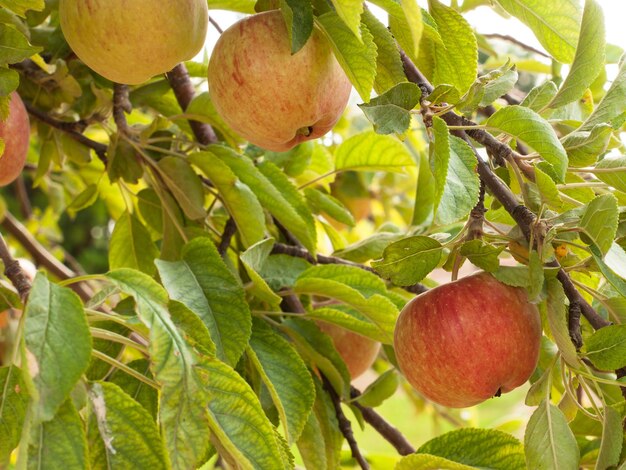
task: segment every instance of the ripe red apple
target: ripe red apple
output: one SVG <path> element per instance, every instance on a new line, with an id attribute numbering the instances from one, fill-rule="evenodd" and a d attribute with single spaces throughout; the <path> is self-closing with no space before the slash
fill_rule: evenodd
<path id="1" fill-rule="evenodd" d="M 510 391 L 526 382 L 535 369 L 538 360 L 541 336 L 541 320 L 536 306 L 530 303 L 524 289 L 506 286 L 487 273 L 481 272 L 429 290 L 411 300 L 403 309 L 398 319 L 395 330 L 394 345 L 399 366 L 408 381 L 416 390 L 429 399 L 444 406 L 461 408 L 475 405 L 491 397 Z"/>
<path id="2" fill-rule="evenodd" d="M 292 56 L 289 36 L 282 14 L 277 9 L 244 18 L 223 32 L 214 49 L 209 63 L 208 78 L 210 95 L 217 110 L 226 123 L 241 136 L 253 144 L 272 151 L 285 151 L 304 141 L 317 138 L 327 133 L 337 122 L 346 106 L 352 86 L 336 59 L 323 33 L 316 28 L 303 48 Z"/>
<path id="3" fill-rule="evenodd" d="M 21 99 L 17 93 L 13 92 L 10 97 L 8 118 L 4 121 L 0 121 L 0 138 L 4 143 L 4 151 L 0 153 L 0 186 L 4 186 L 13 182 L 21 173 L 25 164 L 29 146 L 30 128 L 29 118 L 27 112 Z"/>
<path id="4" fill-rule="evenodd" d="M 208 8 L 206 0 L 80 0 L 60 0 L 59 13 L 62 31 L 70 47 L 85 64 L 101 75 L 115 82 L 126 84 L 139 84 L 158 74 L 168 72 L 180 62 L 193 58 L 204 45 L 208 26 Z"/>
<path id="5" fill-rule="evenodd" d="M 352 380 L 360 376 L 372 366 L 380 350 L 381 344 L 376 341 L 330 323 L 320 322 L 316 322 L 323 332 L 330 336 L 335 347 L 347 366 Z"/>

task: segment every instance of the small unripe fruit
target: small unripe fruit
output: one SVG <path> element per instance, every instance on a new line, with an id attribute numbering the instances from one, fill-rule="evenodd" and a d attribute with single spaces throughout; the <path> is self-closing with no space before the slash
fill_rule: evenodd
<path id="1" fill-rule="evenodd" d="M 330 336 L 336 349 L 346 364 L 350 373 L 351 379 L 353 380 L 360 376 L 370 368 L 375 361 L 380 350 L 381 344 L 376 341 L 335 325 L 323 322 L 318 322 L 318 325 L 323 332 Z"/>
<path id="2" fill-rule="evenodd" d="M 481 272 L 435 288 L 416 297 L 405 306 L 398 319 L 395 330 L 394 345 L 399 366 L 408 381 L 416 390 L 429 399 L 444 406 L 461 408 L 475 405 L 491 397 L 513 390 L 527 381 L 535 369 L 538 359 L 542 332 L 540 316 L 536 306 L 530 303 L 525 289 L 508 286 L 498 281 L 490 274 Z"/>
<path id="3" fill-rule="evenodd" d="M 4 151 L 0 153 L 0 186 L 4 186 L 13 182 L 21 173 L 25 165 L 29 146 L 30 128 L 29 118 L 23 102 L 17 93 L 13 92 L 10 97 L 8 117 L 4 121 L 0 121 L 0 138 L 4 143 Z"/>
<path id="4" fill-rule="evenodd" d="M 282 14 L 277 9 L 250 16 L 238 22 L 223 32 L 215 46 L 209 64 L 208 72 L 209 92 L 217 111 L 227 124 L 242 137 L 254 144 L 265 149 L 279 152 L 288 150 L 301 142 L 319 137 L 327 133 L 337 122 L 346 106 L 352 86 L 332 52 L 331 46 L 321 31 L 315 28 L 307 42 L 297 53 L 292 54 L 289 36 Z"/>

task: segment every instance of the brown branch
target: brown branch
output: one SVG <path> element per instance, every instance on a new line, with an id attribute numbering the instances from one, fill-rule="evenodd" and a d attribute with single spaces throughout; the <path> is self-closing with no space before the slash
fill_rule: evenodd
<path id="1" fill-rule="evenodd" d="M 15 238 L 30 254 L 37 264 L 43 266 L 53 275 L 62 280 L 72 279 L 77 276 L 74 272 L 58 260 L 30 234 L 30 232 L 16 219 L 10 213 L 6 212 L 2 224 L 5 230 Z M 91 298 L 93 294 L 90 288 L 82 283 L 76 283 L 71 286 L 74 291 L 76 291 L 83 300 L 87 300 Z"/>
<path id="2" fill-rule="evenodd" d="M 577 350 L 581 348 L 583 344 L 583 341 L 581 333 L 581 327 L 580 323 L 581 309 L 580 304 L 576 302 L 571 302 L 568 311 L 568 329 L 570 337 Z"/>
<path id="3" fill-rule="evenodd" d="M 359 409 L 365 421 L 369 424 L 386 440 L 397 450 L 400 455 L 405 456 L 414 453 L 416 450 L 399 430 L 389 423 L 373 409 L 364 406 L 356 402 L 352 402 L 352 405 Z M 351 387 L 351 398 L 358 398 L 362 393 L 354 387 Z"/>
<path id="4" fill-rule="evenodd" d="M 3 262 L 5 269 L 4 273 L 16 289 L 22 301 L 25 302 L 30 291 L 30 283 L 17 260 L 13 258 L 5 241 L 1 233 L 0 234 L 0 260 Z"/>
<path id="5" fill-rule="evenodd" d="M 498 39 L 512 43 L 518 46 L 523 49 L 549 59 L 552 59 L 552 57 L 546 53 L 542 51 L 524 43 L 511 36 L 502 34 L 494 33 L 482 34 L 482 36 L 486 38 Z"/>
<path id="6" fill-rule="evenodd" d="M 180 63 L 166 75 L 173 91 L 182 110 L 186 110 L 194 97 L 195 91 L 187 70 L 184 64 Z M 189 123 L 196 138 L 199 143 L 206 145 L 218 142 L 217 137 L 212 127 L 209 125 L 198 121 L 190 120 Z"/>
<path id="7" fill-rule="evenodd" d="M 237 227 L 235 222 L 232 217 L 228 219 L 225 225 L 223 233 L 218 249 L 219 254 L 223 257 L 226 253 L 230 245 L 232 238 L 237 231 Z"/>
<path id="8" fill-rule="evenodd" d="M 494 196 L 514 219 L 528 241 L 534 240 L 535 245 L 541 242 L 541 233 L 536 233 L 537 228 L 541 232 L 545 229 L 535 215 L 526 207 L 520 203 L 511 191 L 496 175 L 488 164 L 473 149 L 478 162 L 477 170 L 481 179 Z M 582 296 L 575 287 L 568 275 L 560 266 L 559 262 L 555 260 L 547 264 L 548 267 L 559 267 L 557 277 L 563 286 L 565 293 L 571 303 L 578 303 L 584 316 L 595 329 L 610 325 L 608 321 L 601 317 Z M 483 129 L 471 129 L 464 131 L 452 131 L 458 136 L 468 141 L 468 135 L 476 141 L 484 145 L 490 155 L 496 160 L 507 160 L 515 157 L 515 152 L 507 145 L 499 141 Z M 422 99 L 426 99 L 433 87 L 402 50 L 401 57 L 407 78 L 418 85 L 423 92 Z M 448 125 L 476 126 L 475 123 L 452 112 L 441 115 Z"/>
<path id="9" fill-rule="evenodd" d="M 363 470 L 367 470 L 370 469 L 369 464 L 363 456 L 354 437 L 351 424 L 343 412 L 339 396 L 334 389 L 326 377 L 322 374 L 322 378 L 324 383 L 324 388 L 328 393 L 333 404 L 338 422 L 339 428 L 348 443 L 351 450 L 352 456 Z"/>
<path id="10" fill-rule="evenodd" d="M 107 151 L 107 145 L 95 141 L 83 135 L 84 125 L 83 123 L 67 122 L 56 120 L 44 112 L 34 107 L 29 102 L 24 102 L 26 108 L 29 114 L 44 123 L 50 126 L 66 133 L 72 138 L 78 142 L 93 150 L 101 161 L 106 165 L 107 161 L 106 153 Z"/>
<path id="11" fill-rule="evenodd" d="M 126 118 L 125 113 L 130 113 L 132 110 L 132 106 L 129 100 L 129 89 L 127 85 L 115 83 L 114 85 L 113 104 L 113 118 L 120 134 L 129 135 L 130 131 Z"/>

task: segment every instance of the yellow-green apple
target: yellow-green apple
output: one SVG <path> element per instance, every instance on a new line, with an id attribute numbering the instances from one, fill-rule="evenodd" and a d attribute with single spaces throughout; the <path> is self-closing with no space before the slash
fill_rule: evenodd
<path id="1" fill-rule="evenodd" d="M 193 58 L 204 45 L 208 26 L 208 8 L 206 0 L 60 0 L 59 12 L 62 31 L 70 47 L 85 64 L 104 77 L 115 82 L 126 84 L 139 84 L 158 74 L 167 72 L 180 62 Z"/>
<path id="2" fill-rule="evenodd" d="M 429 399 L 444 406 L 461 408 L 475 405 L 491 397 L 510 391 L 526 382 L 535 369 L 538 359 L 541 336 L 541 320 L 536 306 L 529 302 L 525 289 L 504 285 L 488 273 L 480 272 L 430 290 L 416 297 L 405 306 L 398 319 L 395 330 L 394 346 L 399 366 L 407 380 L 416 390 Z"/>
<path id="3" fill-rule="evenodd" d="M 3 142 L 4 150 L 0 150 L 0 186 L 4 186 L 9 184 L 15 180 L 21 173 L 25 164 L 29 146 L 30 128 L 29 118 L 23 102 L 17 93 L 13 92 L 10 96 L 8 117 L 4 121 L 0 121 L 0 138 Z"/>
<path id="4" fill-rule="evenodd" d="M 375 361 L 381 347 L 380 343 L 351 331 L 332 324 L 319 321 L 318 325 L 323 332 L 330 336 L 336 349 L 345 363 L 350 373 L 351 379 L 354 380 L 368 370 Z"/>
<path id="5" fill-rule="evenodd" d="M 297 53 L 292 54 L 289 36 L 282 14 L 276 9 L 244 18 L 223 32 L 212 53 L 208 70 L 209 93 L 217 110 L 226 123 L 241 136 L 253 144 L 271 151 L 285 151 L 304 141 L 317 138 L 327 133 L 337 122 L 346 106 L 352 86 L 336 59 L 327 40 L 321 31 L 315 28 L 306 44 Z"/>

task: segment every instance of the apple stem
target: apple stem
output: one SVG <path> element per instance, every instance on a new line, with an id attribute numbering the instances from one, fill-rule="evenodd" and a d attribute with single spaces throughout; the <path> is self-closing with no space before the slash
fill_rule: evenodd
<path id="1" fill-rule="evenodd" d="M 310 136 L 313 131 L 313 127 L 312 126 L 309 126 L 300 128 L 296 131 L 296 135 L 301 135 L 306 137 Z"/>

